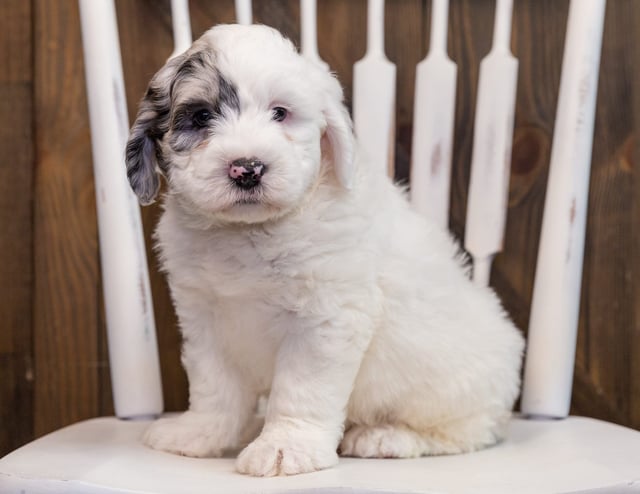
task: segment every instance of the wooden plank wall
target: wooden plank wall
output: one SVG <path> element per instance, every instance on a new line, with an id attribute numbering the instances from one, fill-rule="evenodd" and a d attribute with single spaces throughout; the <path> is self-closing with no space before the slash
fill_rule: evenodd
<path id="1" fill-rule="evenodd" d="M 101 291 L 89 133 L 77 4 L 75 0 L 4 0 L 0 26 L 0 157 L 0 365 L 0 455 L 36 437 L 72 422 L 97 415 L 112 413 Z M 640 3 L 636 0 L 609 0 L 607 10 L 596 123 L 584 281 L 572 412 L 611 420 L 640 429 L 640 185 L 638 155 L 640 120 Z M 517 325 L 526 331 L 547 175 L 568 7 L 568 0 L 515 0 L 512 51 L 521 60 L 505 252 L 497 257 L 491 281 Z M 449 53 L 458 64 L 457 115 L 450 227 L 457 237 L 463 236 L 479 60 L 490 48 L 494 0 L 451 0 Z M 427 53 L 430 0 L 388 0 L 386 10 L 387 55 L 398 67 L 396 162 L 400 181 L 408 176 L 415 65 Z M 171 51 L 169 0 L 116 0 L 130 115 L 150 78 Z M 319 0 L 320 53 L 340 77 L 350 103 L 353 62 L 362 57 L 365 49 L 366 0 Z M 166 285 L 149 250 L 167 410 L 182 410 L 187 402 L 185 377 L 179 363 L 179 338 Z M 297 0 L 256 0 L 254 20 L 277 27 L 298 43 L 299 4 Z M 212 24 L 234 21 L 233 0 L 191 0 L 193 30 L 197 36 Z M 142 211 L 148 239 L 160 211 L 155 206 Z"/>
<path id="2" fill-rule="evenodd" d="M 14 0 L 6 4 L 0 34 L 0 109 L 0 401 L 0 455 L 11 447 L 27 441 L 33 436 L 33 392 L 34 380 L 32 347 L 33 337 L 33 318 L 32 301 L 34 273 L 32 255 L 34 226 L 32 221 L 34 193 L 33 186 L 34 165 L 33 84 L 32 7 L 30 3 Z"/>

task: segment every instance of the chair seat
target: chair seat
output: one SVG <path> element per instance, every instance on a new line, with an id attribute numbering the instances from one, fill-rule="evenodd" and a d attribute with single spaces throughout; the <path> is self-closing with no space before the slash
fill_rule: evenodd
<path id="1" fill-rule="evenodd" d="M 535 421 L 516 418 L 511 422 L 508 439 L 495 447 L 471 454 L 403 460 L 384 459 L 380 460 L 341 458 L 338 467 L 310 474 L 277 478 L 252 478 L 234 473 L 234 458 L 210 459 L 193 459 L 151 450 L 141 444 L 140 438 L 148 422 L 124 421 L 109 417 L 88 420 L 54 432 L 17 450 L 0 460 L 0 492 L 33 494 L 63 492 L 67 494 L 145 493 L 164 494 L 303 493 L 350 493 L 355 494 L 388 492 L 399 493 L 510 493 L 578 492 L 593 489 L 604 489 L 600 492 L 640 492 L 640 432 L 597 420 L 576 417 L 555 421 Z"/>

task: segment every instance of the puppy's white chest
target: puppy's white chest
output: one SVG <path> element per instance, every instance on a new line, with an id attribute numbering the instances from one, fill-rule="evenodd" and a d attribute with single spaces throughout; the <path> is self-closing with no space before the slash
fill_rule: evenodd
<path id="1" fill-rule="evenodd" d="M 251 299 L 258 303 L 262 302 L 272 306 L 290 309 L 287 295 L 292 293 L 301 294 L 306 285 L 305 280 L 309 278 L 311 269 L 304 255 L 304 242 L 299 239 L 293 240 L 257 229 L 238 232 L 221 231 L 214 234 L 200 250 L 206 260 L 206 275 L 202 282 L 211 284 L 211 290 L 220 297 L 228 298 Z"/>

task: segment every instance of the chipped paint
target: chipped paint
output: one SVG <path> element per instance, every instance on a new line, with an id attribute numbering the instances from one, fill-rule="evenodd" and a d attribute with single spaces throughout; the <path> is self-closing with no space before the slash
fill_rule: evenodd
<path id="1" fill-rule="evenodd" d="M 138 276 L 138 288 L 143 312 L 146 314 L 148 310 L 148 306 L 147 295 L 145 288 L 145 282 L 143 278 L 143 273 L 139 271 Z"/>
<path id="2" fill-rule="evenodd" d="M 571 204 L 570 213 L 570 225 L 574 226 L 573 225 L 575 221 L 577 208 L 576 205 L 576 200 L 575 196 L 572 200 Z"/>
<path id="3" fill-rule="evenodd" d="M 430 167 L 431 175 L 435 177 L 439 175 L 442 167 L 443 162 L 442 149 L 442 144 L 439 140 L 434 147 L 430 158 Z"/>
<path id="4" fill-rule="evenodd" d="M 123 93 L 122 83 L 115 77 L 112 81 L 112 85 L 114 102 L 114 106 L 117 116 L 117 123 L 119 135 L 123 142 L 126 143 L 129 133 L 128 125 L 129 120 L 126 111 L 126 99 Z"/>

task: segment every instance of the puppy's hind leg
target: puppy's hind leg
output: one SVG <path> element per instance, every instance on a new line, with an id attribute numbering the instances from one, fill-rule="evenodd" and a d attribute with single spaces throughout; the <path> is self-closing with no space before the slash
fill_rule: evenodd
<path id="1" fill-rule="evenodd" d="M 375 426 L 352 425 L 345 433 L 340 446 L 340 454 L 344 456 L 368 458 L 406 458 L 422 456 L 427 448 L 424 438 L 417 432 L 404 425 L 382 424 Z"/>
<path id="2" fill-rule="evenodd" d="M 433 455 L 465 453 L 480 450 L 493 445 L 502 440 L 506 434 L 506 430 L 511 414 L 510 410 L 497 410 L 484 410 L 462 417 L 452 419 L 438 424 L 426 430 L 423 434 L 427 448 L 424 454 Z"/>
<path id="3" fill-rule="evenodd" d="M 449 421 L 418 431 L 403 424 L 385 424 L 373 426 L 353 425 L 346 432 L 340 446 L 341 455 L 368 458 L 408 458 L 429 455 L 458 454 L 478 450 L 493 445 L 503 437 L 505 426 L 510 414 L 506 412 L 496 418 L 494 414 L 482 413 Z"/>

